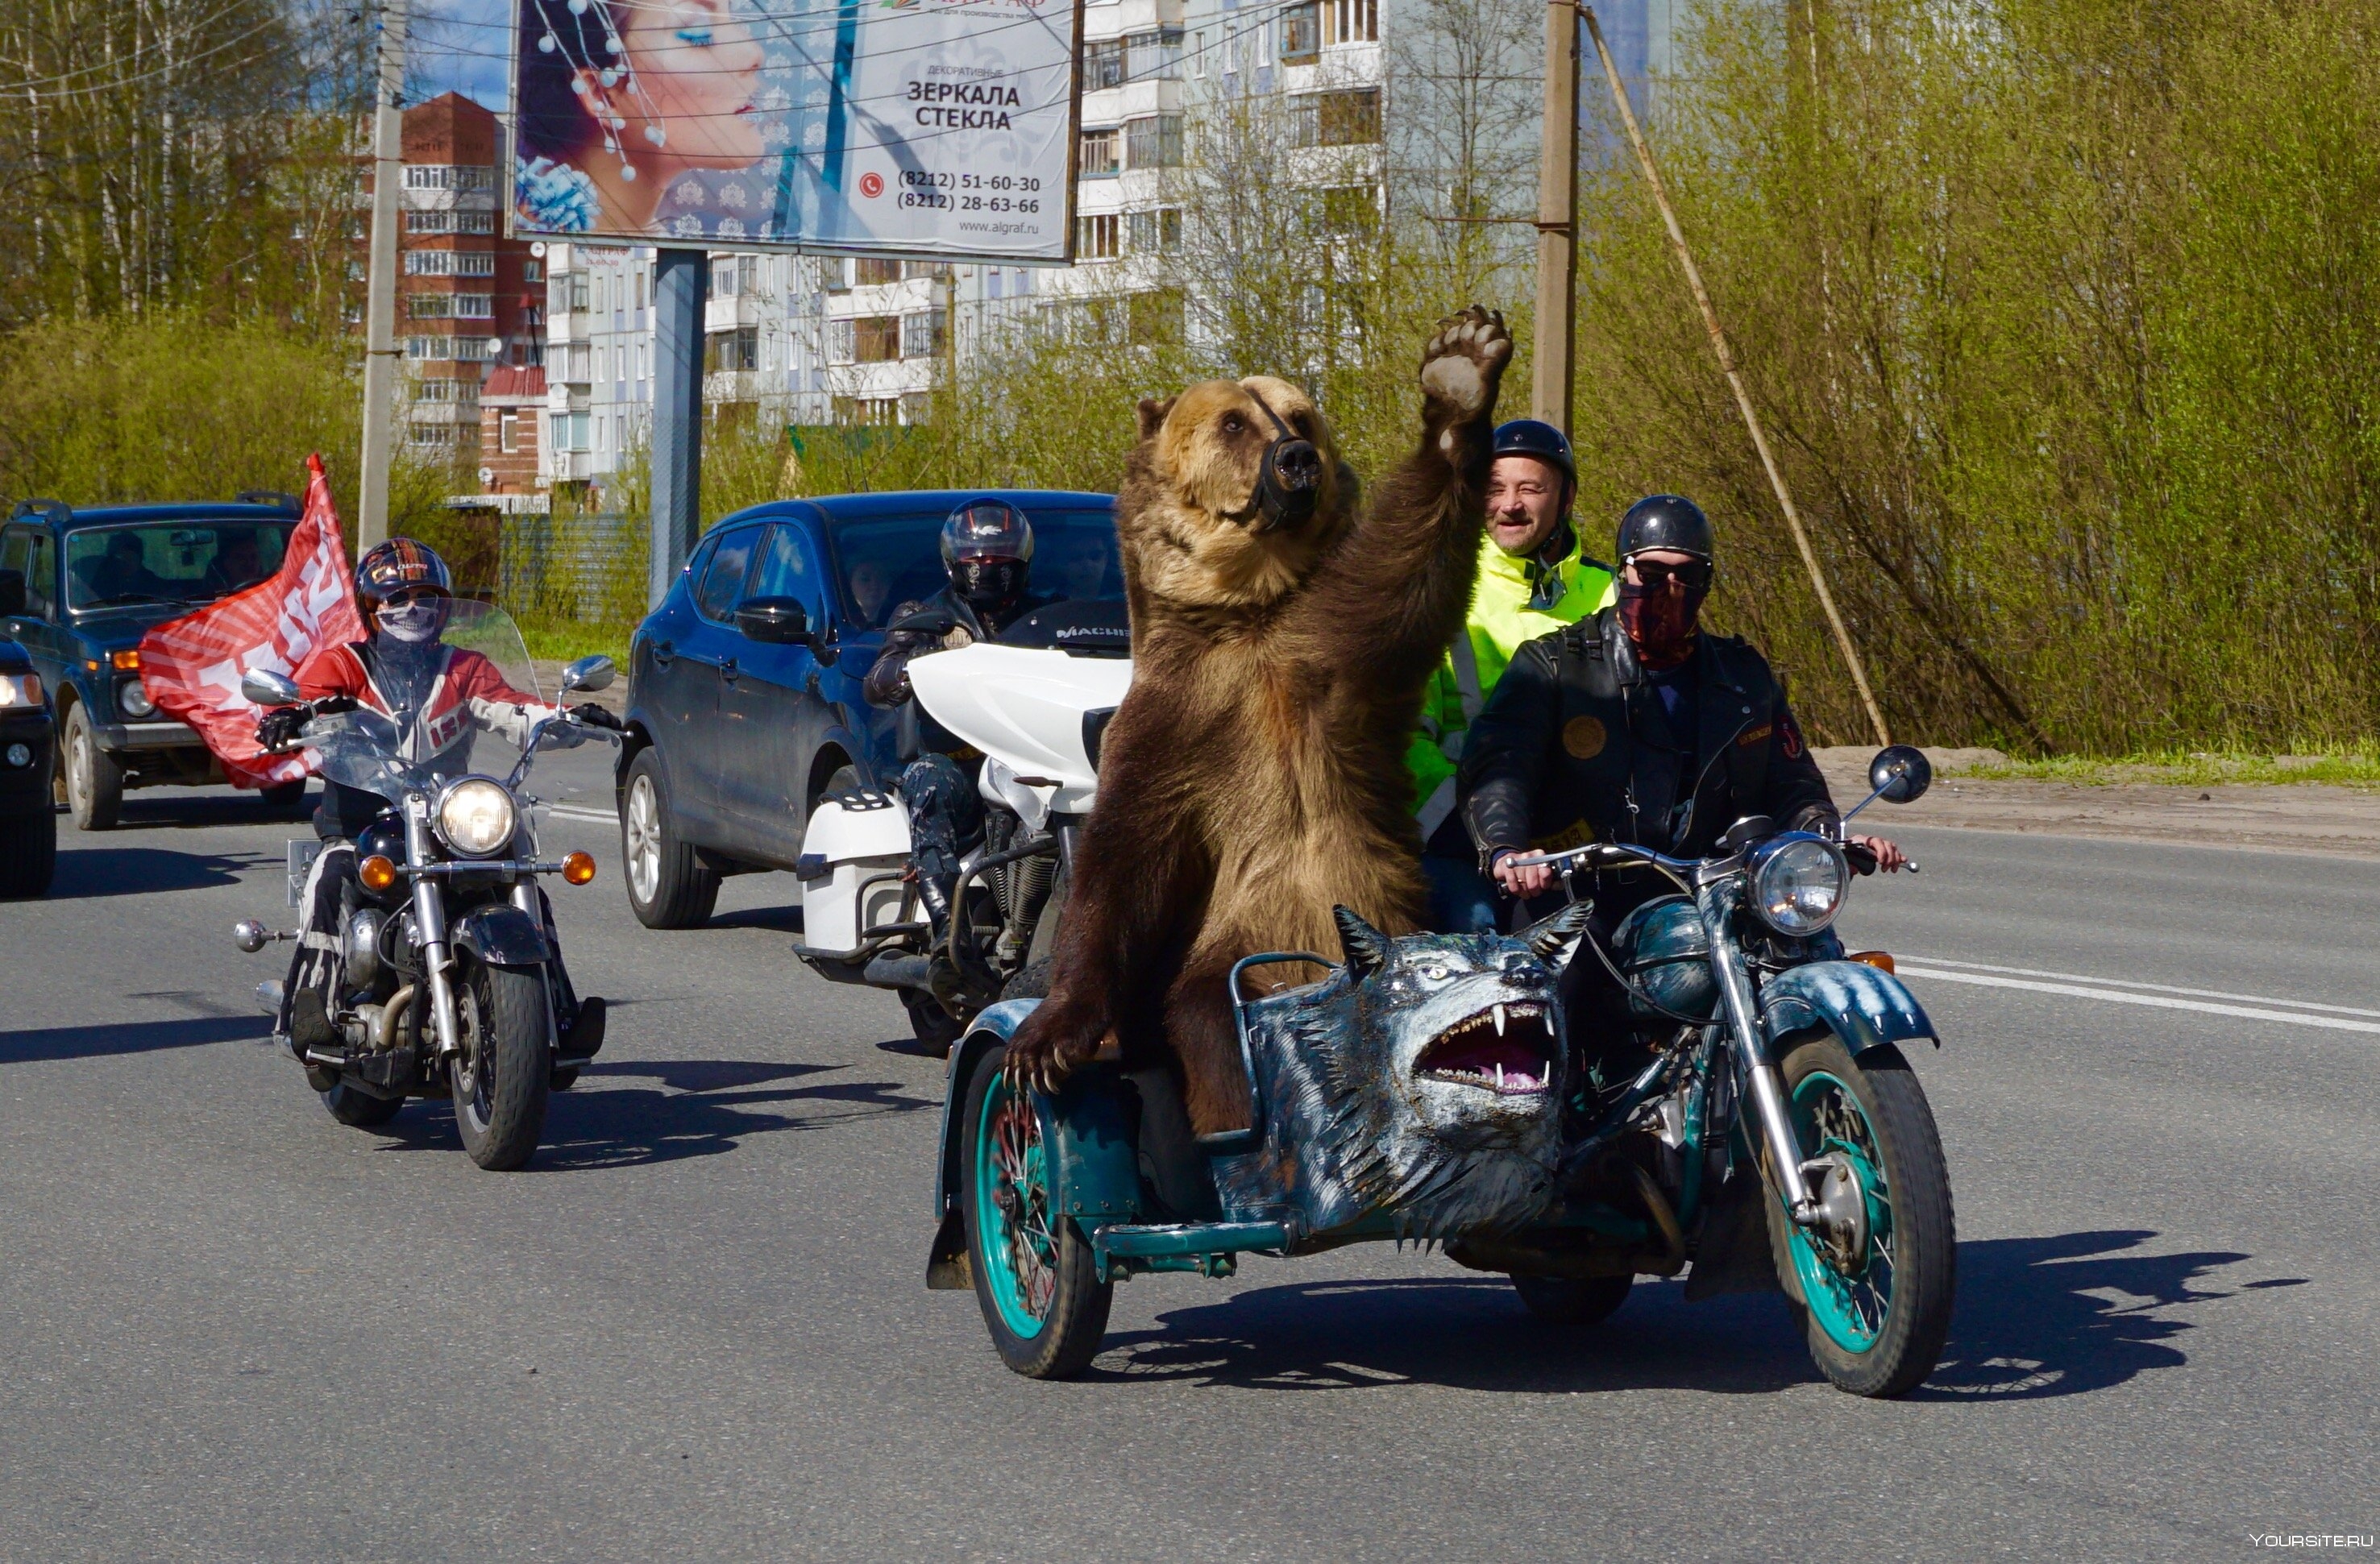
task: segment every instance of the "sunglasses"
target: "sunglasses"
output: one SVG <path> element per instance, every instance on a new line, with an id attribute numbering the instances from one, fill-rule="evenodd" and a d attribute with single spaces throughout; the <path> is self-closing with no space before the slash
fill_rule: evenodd
<path id="1" fill-rule="evenodd" d="M 434 587 L 402 588 L 381 600 L 383 607 L 402 609 L 420 602 L 443 600 L 449 596 L 446 592 Z"/>
<path id="2" fill-rule="evenodd" d="M 1705 562 L 1692 562 L 1682 564 L 1640 560 L 1628 561 L 1628 568 L 1634 572 L 1636 580 L 1648 588 L 1664 588 L 1673 580 L 1686 590 L 1707 590 L 1712 581 L 1712 566 Z"/>

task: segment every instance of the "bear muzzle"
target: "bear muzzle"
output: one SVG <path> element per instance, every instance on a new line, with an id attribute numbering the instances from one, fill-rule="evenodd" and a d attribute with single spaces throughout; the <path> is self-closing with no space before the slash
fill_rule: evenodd
<path id="1" fill-rule="evenodd" d="M 1266 446 L 1258 479 L 1257 512 L 1253 530 L 1261 533 L 1303 524 L 1314 515 L 1321 490 L 1324 469 L 1319 453 L 1311 442 L 1288 436 L 1284 429 L 1283 435 Z"/>

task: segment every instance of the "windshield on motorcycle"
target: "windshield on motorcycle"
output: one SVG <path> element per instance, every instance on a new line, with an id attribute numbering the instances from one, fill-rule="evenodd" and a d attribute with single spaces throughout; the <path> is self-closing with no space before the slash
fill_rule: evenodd
<path id="1" fill-rule="evenodd" d="M 409 643 L 382 633 L 368 642 L 364 655 L 371 690 L 354 710 L 315 718 L 302 733 L 323 778 L 399 803 L 408 792 L 431 792 L 468 773 L 511 779 L 533 745 L 550 748 L 567 725 L 556 723 L 540 745 L 540 728 L 555 709 L 541 695 L 519 628 L 503 609 L 468 600 L 445 600 L 437 635 Z"/>

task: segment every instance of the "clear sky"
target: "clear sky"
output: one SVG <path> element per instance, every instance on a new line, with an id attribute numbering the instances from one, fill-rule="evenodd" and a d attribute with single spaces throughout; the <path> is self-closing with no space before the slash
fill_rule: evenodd
<path id="1" fill-rule="evenodd" d="M 412 0 L 408 71 L 409 98 L 418 102 L 455 90 L 500 113 L 507 108 L 508 79 L 507 47 L 514 7 L 511 0 Z"/>

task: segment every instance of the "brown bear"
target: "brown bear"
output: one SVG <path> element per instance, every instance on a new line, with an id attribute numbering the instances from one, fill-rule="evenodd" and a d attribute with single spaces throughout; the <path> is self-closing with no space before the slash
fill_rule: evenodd
<path id="1" fill-rule="evenodd" d="M 1145 401 L 1117 511 L 1135 660 L 1133 685 L 1102 737 L 1099 798 L 1077 845 L 1046 999 L 1014 1035 L 1008 1068 L 1048 1090 L 1111 1042 L 1129 1069 L 1177 1061 L 1191 1128 L 1206 1134 L 1244 1125 L 1249 1102 L 1226 981 L 1232 964 L 1256 952 L 1336 950 L 1335 904 L 1393 934 L 1416 928 L 1426 903 L 1404 757 L 1426 679 L 1462 624 L 1474 587 L 1497 390 L 1512 348 L 1500 317 L 1475 306 L 1441 322 L 1422 360 L 1422 440 L 1362 508 L 1320 410 L 1295 386 L 1269 377 L 1197 383 L 1164 403 Z M 1283 965 L 1251 972 L 1274 976 L 1311 970 Z"/>

